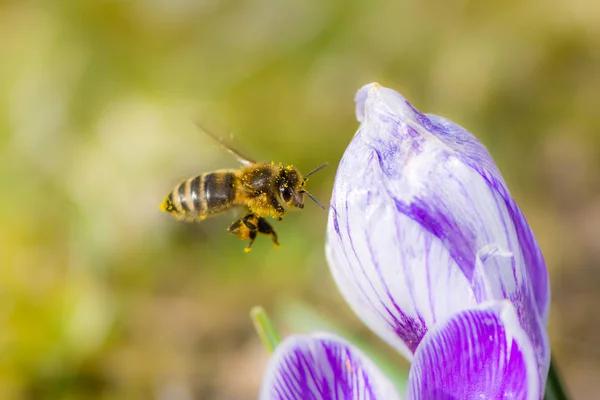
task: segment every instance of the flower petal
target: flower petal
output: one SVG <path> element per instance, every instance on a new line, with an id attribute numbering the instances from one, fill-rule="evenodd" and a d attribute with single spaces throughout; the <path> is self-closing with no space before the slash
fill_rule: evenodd
<path id="1" fill-rule="evenodd" d="M 509 193 L 487 150 L 476 138 L 462 128 L 442 118 L 421 114 L 397 92 L 371 83 L 357 93 L 357 118 L 363 122 L 346 151 L 338 169 L 332 198 L 328 229 L 327 256 L 332 273 L 342 293 L 355 311 L 369 327 L 410 358 L 429 327 L 483 301 L 509 299 L 514 303 L 523 327 L 535 343 L 542 371 L 549 366 L 549 349 L 544 326 L 548 308 L 547 272 L 533 235 Z M 492 248 L 500 249 L 510 257 L 489 256 Z M 488 282 L 486 290 L 479 285 Z"/>
<path id="2" fill-rule="evenodd" d="M 277 348 L 271 359 L 261 390 L 260 399 L 265 400 L 327 399 L 378 400 L 388 400 L 400 399 L 392 384 L 362 352 L 344 340 L 330 334 L 293 335 L 284 340 Z"/>
<path id="3" fill-rule="evenodd" d="M 424 121 L 428 119 L 431 124 L 430 130 L 441 140 L 452 148 L 463 162 L 478 172 L 491 188 L 495 189 L 503 200 L 509 214 L 510 220 L 514 225 L 525 264 L 533 290 L 538 310 L 545 324 L 547 324 L 549 311 L 550 288 L 547 271 L 544 259 L 538 244 L 528 223 L 510 193 L 499 171 L 487 150 L 477 139 L 462 127 L 445 118 L 426 113 Z"/>
<path id="4" fill-rule="evenodd" d="M 444 323 L 433 328 L 423 340 L 415 355 L 409 375 L 407 394 L 408 399 L 443 399 L 541 399 L 541 394 L 537 363 L 532 344 L 527 335 L 521 328 L 514 309 L 510 303 L 502 302 L 489 305 L 480 309 L 462 312 Z"/>
<path id="5" fill-rule="evenodd" d="M 377 83 L 373 83 L 363 86 L 355 95 L 357 120 L 361 122 L 365 119 L 365 112 L 376 114 L 380 112 L 399 113 L 401 118 L 406 119 L 425 130 L 426 133 L 437 139 L 452 151 L 452 155 L 478 173 L 486 182 L 488 186 L 499 194 L 508 212 L 511 221 L 514 225 L 536 300 L 538 311 L 546 324 L 548 320 L 550 291 L 548 276 L 543 256 L 535 238 L 525 218 L 512 197 L 501 174 L 488 151 L 481 142 L 463 127 L 443 117 L 432 114 L 422 114 L 409 103 L 403 96 L 391 89 L 383 87 Z"/>

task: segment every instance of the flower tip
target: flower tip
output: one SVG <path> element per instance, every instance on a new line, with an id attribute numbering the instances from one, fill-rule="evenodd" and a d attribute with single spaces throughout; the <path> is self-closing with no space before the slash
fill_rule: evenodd
<path id="1" fill-rule="evenodd" d="M 370 116 L 376 117 L 380 113 L 395 115 L 402 119 L 415 119 L 418 112 L 401 94 L 376 82 L 372 82 L 361 87 L 355 96 L 356 108 L 356 116 L 358 121 L 362 123 Z"/>
<path id="2" fill-rule="evenodd" d="M 356 110 L 356 117 L 359 122 L 363 122 L 365 114 L 365 110 L 366 102 L 367 98 L 372 96 L 371 90 L 372 91 L 382 87 L 378 82 L 372 82 L 361 87 L 358 91 L 355 96 Z"/>

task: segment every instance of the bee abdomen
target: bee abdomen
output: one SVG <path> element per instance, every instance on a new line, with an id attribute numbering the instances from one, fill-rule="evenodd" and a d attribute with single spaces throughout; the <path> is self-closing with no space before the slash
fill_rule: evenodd
<path id="1" fill-rule="evenodd" d="M 204 198 L 207 208 L 211 213 L 215 213 L 223 211 L 232 205 L 236 194 L 235 185 L 236 177 L 234 172 L 217 172 L 203 175 L 202 183 Z"/>
<path id="2" fill-rule="evenodd" d="M 181 182 L 173 190 L 166 198 L 161 206 L 162 210 L 181 217 L 196 218 L 203 219 L 210 215 L 222 212 L 228 209 L 232 205 L 235 198 L 235 180 L 237 179 L 234 172 L 227 172 L 223 171 L 204 174 Z"/>

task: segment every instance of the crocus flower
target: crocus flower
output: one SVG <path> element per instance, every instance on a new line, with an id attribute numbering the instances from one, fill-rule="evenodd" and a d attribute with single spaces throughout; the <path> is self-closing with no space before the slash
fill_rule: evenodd
<path id="1" fill-rule="evenodd" d="M 333 191 L 327 234 L 327 258 L 334 277 L 343 295 L 357 314 L 372 330 L 411 360 L 418 361 L 418 349 L 427 333 L 441 324 L 445 326 L 459 313 L 490 301 L 508 300 L 516 312 L 518 322 L 531 344 L 537 365 L 538 387 L 543 387 L 550 362 L 548 338 L 545 329 L 549 310 L 549 284 L 544 260 L 530 227 L 510 194 L 502 177 L 486 148 L 469 132 L 445 118 L 421 113 L 398 93 L 374 83 L 364 86 L 356 95 L 356 113 L 361 125 L 347 149 L 339 166 Z M 480 347 L 489 338 L 477 335 Z M 510 364 L 504 363 L 498 368 L 507 368 Z"/>
<path id="2" fill-rule="evenodd" d="M 289 337 L 278 346 L 272 357 L 262 386 L 260 398 L 264 400 L 333 399 L 400 399 L 393 385 L 371 361 L 359 350 L 350 343 L 331 334 L 317 333 L 308 336 L 298 335 Z"/>
<path id="3" fill-rule="evenodd" d="M 522 330 L 512 304 L 506 302 L 498 302 L 474 309 L 460 312 L 444 322 L 433 327 L 425 336 L 415 353 L 408 380 L 406 399 L 411 400 L 492 399 L 527 399 L 536 400 L 541 398 L 536 357 L 528 335 Z M 314 334 L 306 336 L 291 336 L 279 345 L 272 358 L 262 386 L 260 398 L 264 400 L 334 399 L 343 400 L 392 400 L 400 398 L 390 381 L 353 345 L 335 336 L 328 334 Z"/>

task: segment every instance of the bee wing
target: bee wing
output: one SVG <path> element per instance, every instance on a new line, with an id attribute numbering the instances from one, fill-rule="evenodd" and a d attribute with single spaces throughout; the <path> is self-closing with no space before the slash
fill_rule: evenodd
<path id="1" fill-rule="evenodd" d="M 216 135 L 208 129 L 203 125 L 196 121 L 196 125 L 206 134 L 220 145 L 224 149 L 229 153 L 240 163 L 245 166 L 249 166 L 257 162 L 247 157 L 236 150 L 224 141 L 222 137 Z"/>

